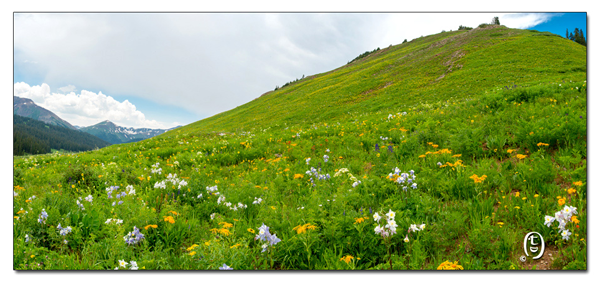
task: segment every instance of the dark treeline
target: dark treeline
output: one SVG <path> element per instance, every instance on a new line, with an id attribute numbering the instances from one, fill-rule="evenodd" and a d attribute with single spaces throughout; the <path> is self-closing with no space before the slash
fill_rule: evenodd
<path id="1" fill-rule="evenodd" d="M 104 141 L 90 134 L 57 126 L 48 125 L 40 121 L 24 117 L 18 115 L 14 115 L 13 119 L 13 154 L 17 155 L 50 153 L 52 149 L 71 151 L 86 151 L 104 147 L 111 144 Z"/>
<path id="2" fill-rule="evenodd" d="M 587 46 L 587 42 L 582 30 L 575 28 L 576 29 L 572 32 L 570 34 L 567 28 L 566 33 L 566 38 L 571 40 L 582 45 Z"/>
<path id="3" fill-rule="evenodd" d="M 380 50 L 380 48 L 379 47 L 371 51 L 367 51 L 361 54 L 352 60 L 347 63 L 348 64 L 349 64 L 355 61 L 363 58 L 366 57 L 371 54 L 375 52 Z"/>
<path id="4" fill-rule="evenodd" d="M 281 88 L 283 88 L 287 86 L 297 82 L 304 79 L 305 77 L 303 74 L 302 77 L 300 79 L 296 79 L 296 80 L 285 83 L 282 87 L 276 86 L 274 90 L 275 91 Z"/>

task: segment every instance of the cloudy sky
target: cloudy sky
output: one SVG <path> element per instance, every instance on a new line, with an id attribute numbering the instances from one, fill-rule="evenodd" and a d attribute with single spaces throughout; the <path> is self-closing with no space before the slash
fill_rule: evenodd
<path id="1" fill-rule="evenodd" d="M 29 98 L 75 125 L 88 126 L 108 119 L 121 126 L 164 128 L 188 124 L 247 103 L 262 94 L 297 78 L 328 71 L 343 65 L 365 51 L 440 32 L 457 29 L 459 25 L 476 26 L 499 16 L 501 24 L 511 28 L 531 28 L 556 21 L 566 16 L 558 13 L 518 14 L 482 13 L 220 13 L 14 13 L 14 95 Z"/>

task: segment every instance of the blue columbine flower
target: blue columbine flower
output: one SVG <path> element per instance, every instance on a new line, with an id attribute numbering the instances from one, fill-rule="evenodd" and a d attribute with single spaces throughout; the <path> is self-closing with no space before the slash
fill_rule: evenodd
<path id="1" fill-rule="evenodd" d="M 46 218 L 47 220 L 48 215 L 45 210 L 46 209 L 42 209 L 42 213 L 41 211 L 40 215 L 38 219 L 38 223 L 45 223 Z"/>
<path id="2" fill-rule="evenodd" d="M 262 245 L 263 250 L 260 252 L 264 252 L 269 248 L 267 247 L 272 246 L 282 241 L 274 234 L 272 235 L 269 230 L 269 227 L 268 227 L 263 223 L 261 227 L 259 227 L 259 233 L 260 234 L 256 235 L 255 240 L 260 240 L 268 243 L 266 243 Z"/>
<path id="3" fill-rule="evenodd" d="M 232 270 L 234 269 L 230 267 L 225 264 L 224 263 L 222 267 L 219 267 L 219 270 Z"/>
<path id="4" fill-rule="evenodd" d="M 129 245 L 133 245 L 139 243 L 143 238 L 144 240 L 144 235 L 141 233 L 140 232 L 138 228 L 134 226 L 134 228 L 133 232 L 130 232 L 125 236 L 124 237 L 125 242 Z"/>

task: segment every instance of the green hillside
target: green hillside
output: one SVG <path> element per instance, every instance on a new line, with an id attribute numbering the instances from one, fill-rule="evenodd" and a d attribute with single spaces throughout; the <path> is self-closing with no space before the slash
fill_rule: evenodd
<path id="1" fill-rule="evenodd" d="M 331 120 L 342 120 L 354 116 L 347 113 L 391 112 L 401 108 L 414 107 L 420 104 L 436 104 L 447 100 L 462 101 L 474 98 L 497 87 L 532 86 L 539 84 L 575 80 L 586 80 L 586 47 L 553 34 L 526 30 L 509 29 L 503 26 L 490 26 L 467 31 L 446 32 L 416 39 L 406 43 L 384 48 L 368 57 L 326 73 L 310 76 L 290 86 L 264 95 L 249 103 L 187 126 L 190 131 L 220 130 L 231 131 L 259 126 L 268 127 L 285 123 L 294 124 L 303 123 L 308 124 Z"/>
<path id="2" fill-rule="evenodd" d="M 228 266 L 236 270 L 273 269 L 347 270 L 360 269 L 428 270 L 432 269 L 507 270 L 587 269 L 587 116 L 586 47 L 552 34 L 492 26 L 465 31 L 443 32 L 377 51 L 332 71 L 304 78 L 236 108 L 140 142 L 109 146 L 94 152 L 14 158 L 14 269 L 73 269 L 206 270 Z M 523 239 L 530 232 L 539 232 L 545 240 L 545 255 L 536 261 L 531 254 L 523 261 Z"/>

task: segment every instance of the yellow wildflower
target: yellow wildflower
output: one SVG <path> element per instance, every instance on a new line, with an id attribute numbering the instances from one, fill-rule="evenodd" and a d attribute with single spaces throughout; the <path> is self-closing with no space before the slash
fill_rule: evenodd
<path id="1" fill-rule="evenodd" d="M 583 185 L 582 181 L 576 181 L 578 182 L 573 182 L 573 185 L 578 186 L 582 186 Z"/>
<path id="2" fill-rule="evenodd" d="M 460 265 L 458 265 L 458 261 L 455 261 L 454 263 L 447 261 L 445 261 L 438 266 L 437 270 L 464 270 L 462 266 Z"/>
<path id="3" fill-rule="evenodd" d="M 306 224 L 302 225 L 299 225 L 293 228 L 293 230 L 297 232 L 297 234 L 300 234 L 305 232 L 308 230 L 314 230 L 318 228 L 316 226 L 309 223 Z"/>
<path id="4" fill-rule="evenodd" d="M 147 231 L 149 228 L 157 228 L 157 225 L 148 225 L 144 227 Z"/>
<path id="5" fill-rule="evenodd" d="M 562 198 L 558 200 L 559 207 L 560 206 L 561 206 L 565 204 L 566 200 L 567 199 Z"/>
<path id="6" fill-rule="evenodd" d="M 298 233 L 296 234 L 300 234 L 306 231 L 306 226 L 302 225 L 299 225 L 295 227 L 292 229 Z"/>
<path id="7" fill-rule="evenodd" d="M 196 247 L 198 247 L 198 245 L 197 244 L 193 244 L 193 245 L 187 248 L 187 251 L 191 251 L 192 250 Z"/>
<path id="8" fill-rule="evenodd" d="M 577 191 L 573 188 L 570 188 L 567 190 L 568 194 L 573 194 Z"/>
<path id="9" fill-rule="evenodd" d="M 220 222 L 219 225 L 223 225 L 223 228 L 229 228 L 233 227 L 233 224 L 225 222 Z"/>
<path id="10" fill-rule="evenodd" d="M 340 261 L 343 261 L 347 263 L 348 264 L 353 258 L 354 260 L 354 257 L 350 255 L 346 255 L 346 256 L 341 258 Z"/>
<path id="11" fill-rule="evenodd" d="M 175 221 L 173 217 L 171 216 L 162 216 L 164 217 L 164 221 L 167 222 L 171 223 L 171 224 L 175 223 Z"/>
<path id="12" fill-rule="evenodd" d="M 474 180 L 474 183 L 481 183 L 488 177 L 485 175 L 481 175 L 483 176 L 479 177 L 475 174 L 473 174 L 473 175 L 468 178 L 470 178 Z"/>
<path id="13" fill-rule="evenodd" d="M 219 233 L 225 236 L 229 236 L 230 235 L 230 231 L 228 229 L 222 228 L 218 230 Z"/>
<path id="14" fill-rule="evenodd" d="M 251 229 L 253 228 L 248 228 L 247 231 L 253 234 L 255 233 L 255 230 Z"/>

